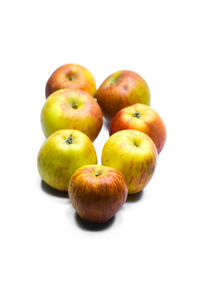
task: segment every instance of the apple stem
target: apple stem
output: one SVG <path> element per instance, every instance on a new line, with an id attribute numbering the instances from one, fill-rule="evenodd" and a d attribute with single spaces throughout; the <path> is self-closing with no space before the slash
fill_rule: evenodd
<path id="1" fill-rule="evenodd" d="M 72 144 L 72 135 L 71 133 L 65 141 L 66 143 L 71 144 Z"/>
<path id="2" fill-rule="evenodd" d="M 137 118 L 140 118 L 141 116 L 142 115 L 138 112 L 135 112 L 133 116 Z"/>

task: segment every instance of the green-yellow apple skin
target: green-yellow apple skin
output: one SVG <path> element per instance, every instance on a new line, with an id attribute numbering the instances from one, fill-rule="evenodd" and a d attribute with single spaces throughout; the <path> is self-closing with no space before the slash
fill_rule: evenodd
<path id="1" fill-rule="evenodd" d="M 98 104 L 92 96 L 85 92 L 80 90 L 72 89 L 63 89 L 55 92 L 50 95 L 47 99 L 43 107 L 41 114 L 41 122 L 43 131 L 46 137 L 50 136 L 54 132 L 61 129 L 72 129 L 79 130 L 86 134 L 93 142 L 101 130 L 103 120 L 102 113 L 101 109 Z"/>
<path id="2" fill-rule="evenodd" d="M 82 66 L 77 64 L 66 64 L 62 66 L 55 70 L 48 80 L 46 84 L 46 88 L 45 92 L 47 97 L 52 93 L 57 90 L 67 88 L 79 89 L 84 91 L 92 95 L 93 97 L 96 93 L 96 85 L 95 80 L 92 74 L 89 70 Z"/>
<path id="3" fill-rule="evenodd" d="M 120 171 L 124 176 L 128 186 L 128 190 L 129 194 L 136 193 L 140 192 L 147 184 L 151 178 L 154 172 L 156 166 L 157 158 L 157 150 L 155 145 L 149 136 L 139 131 L 133 130 L 122 130 L 112 135 L 105 144 L 103 148 L 101 161 L 103 165 L 111 167 L 116 169 Z"/>
<path id="4" fill-rule="evenodd" d="M 96 96 L 98 102 L 102 109 L 104 116 L 109 122 L 119 110 L 132 104 L 138 103 L 142 103 L 150 106 L 150 91 L 148 86 L 145 80 L 141 76 L 134 72 L 126 70 L 122 70 L 114 73 L 107 78 L 101 85 L 98 90 Z"/>
<path id="5" fill-rule="evenodd" d="M 114 216 L 124 203 L 126 201 L 128 190 L 124 177 L 120 172 L 112 168 L 104 166 L 98 165 L 87 165 L 78 169 L 73 175 L 70 180 L 68 189 L 69 197 L 72 203 L 78 214 L 83 220 L 91 222 L 99 223 L 103 223 L 107 221 Z"/>
<path id="6" fill-rule="evenodd" d="M 165 125 L 162 119 L 158 113 L 147 105 L 138 103 L 125 108 L 120 110 L 114 117 L 111 122 L 110 127 L 110 135 L 111 135 L 118 131 L 127 129 L 131 129 L 140 131 L 148 135 L 153 141 L 157 148 L 158 154 L 160 153 L 164 146 L 166 138 L 166 130 Z"/>
<path id="7" fill-rule="evenodd" d="M 82 166 L 88 164 L 97 164 L 97 157 L 96 152 L 92 143 L 90 139 L 83 133 L 79 131 L 75 130 L 59 130 L 50 136 L 44 143 L 39 151 L 37 160 L 39 173 L 44 182 L 53 188 L 62 191 L 67 191 L 70 178 L 75 171 Z"/>

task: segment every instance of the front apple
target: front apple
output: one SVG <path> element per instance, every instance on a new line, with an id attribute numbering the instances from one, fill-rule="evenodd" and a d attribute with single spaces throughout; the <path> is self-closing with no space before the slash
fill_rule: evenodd
<path id="1" fill-rule="evenodd" d="M 50 95 L 46 101 L 43 107 L 41 114 L 41 118 L 42 128 L 45 135 L 47 137 L 56 131 L 62 129 L 72 129 L 79 130 L 89 136 L 93 142 L 101 130 L 103 119 L 101 110 L 98 104 L 92 96 L 85 92 L 80 90 L 63 89 L 55 92 Z"/>
<path id="2" fill-rule="evenodd" d="M 50 186 L 58 190 L 63 191 L 67 191 L 70 178 L 75 171 L 82 166 L 88 164 L 97 164 L 97 158 L 95 150 L 93 145 L 89 138 L 83 133 L 79 131 L 75 130 L 60 130 L 51 135 L 44 143 L 39 152 L 37 162 L 38 160 L 38 168 L 41 178 Z"/>
<path id="3" fill-rule="evenodd" d="M 114 117 L 110 125 L 110 135 L 111 135 L 118 131 L 127 129 L 131 129 L 140 131 L 148 135 L 153 141 L 157 148 L 158 153 L 160 153 L 164 146 L 166 138 L 166 131 L 164 123 L 159 114 L 154 110 L 148 106 L 143 104 L 138 103 L 125 108 L 119 111 Z"/>
<path id="4" fill-rule="evenodd" d="M 96 92 L 96 84 L 93 76 L 89 70 L 82 66 L 77 64 L 66 64 L 60 67 L 51 75 L 46 84 L 46 97 L 47 97 L 52 93 L 57 90 L 66 88 L 79 89 L 84 91 L 94 96 Z"/>
<path id="5" fill-rule="evenodd" d="M 157 150 L 155 145 L 151 139 L 145 134 L 141 132 L 134 130 L 122 130 L 112 135 L 108 140 L 104 146 L 102 153 L 102 165 L 112 167 L 120 171 L 124 176 L 126 180 L 128 187 L 128 191 L 130 194 L 140 192 L 147 184 L 151 178 L 154 172 L 156 166 L 157 156 Z"/>
<path id="6" fill-rule="evenodd" d="M 116 113 L 121 109 L 135 103 L 142 103 L 148 105 L 150 104 L 150 93 L 148 85 L 142 77 L 136 73 L 131 71 L 119 71 L 109 76 L 103 83 L 102 83 L 97 92 L 97 100 L 102 109 L 104 115 L 109 122 L 113 118 Z"/>
<path id="7" fill-rule="evenodd" d="M 83 219 L 91 222 L 102 223 L 108 221 L 120 208 L 126 200 L 128 191 L 126 183 L 123 175 L 118 171 L 112 168 L 107 167 L 99 165 L 87 165 L 89 166 L 84 166 L 77 170 L 71 178 L 69 183 L 69 187 L 68 191 L 70 199 L 79 216 Z"/>

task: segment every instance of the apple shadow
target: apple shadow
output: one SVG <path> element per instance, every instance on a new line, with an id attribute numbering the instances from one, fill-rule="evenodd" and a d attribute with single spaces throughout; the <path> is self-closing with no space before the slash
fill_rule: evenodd
<path id="1" fill-rule="evenodd" d="M 111 219 L 104 223 L 97 223 L 89 222 L 85 221 L 79 217 L 79 216 L 75 211 L 75 220 L 77 224 L 81 229 L 89 231 L 102 231 L 107 229 L 111 227 L 115 220 L 115 216 L 114 215 Z"/>
<path id="2" fill-rule="evenodd" d="M 143 195 L 143 190 L 135 194 L 128 194 L 127 200 L 126 203 L 133 203 L 138 201 L 141 200 L 141 199 Z"/>
<path id="3" fill-rule="evenodd" d="M 109 131 L 110 127 L 110 122 L 104 118 L 104 124 L 108 131 Z"/>
<path id="4" fill-rule="evenodd" d="M 46 193 L 53 196 L 63 198 L 69 198 L 68 195 L 68 193 L 66 192 L 59 191 L 51 187 L 42 180 L 41 181 L 41 189 Z"/>

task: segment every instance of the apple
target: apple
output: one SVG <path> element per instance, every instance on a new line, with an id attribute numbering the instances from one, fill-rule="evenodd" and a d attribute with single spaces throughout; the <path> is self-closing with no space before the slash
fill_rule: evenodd
<path id="1" fill-rule="evenodd" d="M 114 117 L 110 125 L 110 135 L 111 135 L 118 131 L 127 129 L 131 129 L 140 131 L 148 135 L 153 141 L 157 148 L 158 153 L 160 153 L 165 143 L 166 137 L 166 131 L 164 123 L 159 114 L 154 110 L 148 106 L 144 104 L 137 103 L 125 108 L 121 109 Z"/>
<path id="2" fill-rule="evenodd" d="M 44 143 L 39 152 L 37 161 L 39 173 L 42 179 L 50 186 L 55 189 L 62 191 L 67 191 L 70 178 L 75 171 L 82 166 L 88 164 L 97 164 L 97 157 L 96 152 L 92 143 L 88 137 L 83 133 L 79 131 L 75 130 L 59 130 L 50 136 Z"/>
<path id="3" fill-rule="evenodd" d="M 68 191 L 70 199 L 79 216 L 86 221 L 99 223 L 103 223 L 107 221 L 116 214 L 116 213 L 124 203 L 126 200 L 128 191 L 126 183 L 123 175 L 118 171 L 112 168 L 104 166 L 98 165 L 87 165 L 78 169 L 72 176 L 69 183 L 69 187 Z"/>
<path id="4" fill-rule="evenodd" d="M 103 120 L 102 115 L 101 109 L 98 104 L 92 96 L 85 92 L 80 90 L 73 89 L 63 89 L 54 92 L 48 97 L 43 107 L 41 114 L 41 122 L 43 131 L 46 137 L 50 136 L 54 132 L 61 129 L 74 129 L 79 130 L 89 136 L 93 142 L 101 130 Z"/>
<path id="5" fill-rule="evenodd" d="M 48 80 L 46 84 L 46 97 L 47 97 L 53 92 L 60 89 L 67 88 L 73 88 L 80 89 L 87 92 L 93 96 L 95 95 L 96 91 L 96 85 L 95 80 L 93 76 L 89 70 L 82 66 L 77 64 L 66 64 L 57 69 L 53 73 Z"/>
<path id="6" fill-rule="evenodd" d="M 133 130 L 123 130 L 117 132 L 111 136 L 105 144 L 103 148 L 102 155 L 101 159 L 102 165 L 111 167 L 116 169 L 120 171 L 124 176 L 128 186 L 128 192 L 131 194 L 140 192 L 147 184 L 151 178 L 154 172 L 156 166 L 157 158 L 157 150 L 155 145 L 149 136 L 139 131 Z"/>
<path id="7" fill-rule="evenodd" d="M 119 110 L 132 104 L 138 103 L 142 103 L 148 105 L 150 104 L 150 93 L 148 85 L 142 77 L 136 73 L 132 71 L 128 71 L 124 70 L 125 71 L 120 71 L 116 72 L 111 75 L 102 83 L 97 92 L 96 97 L 98 102 L 102 109 L 104 116 L 109 122 Z"/>

